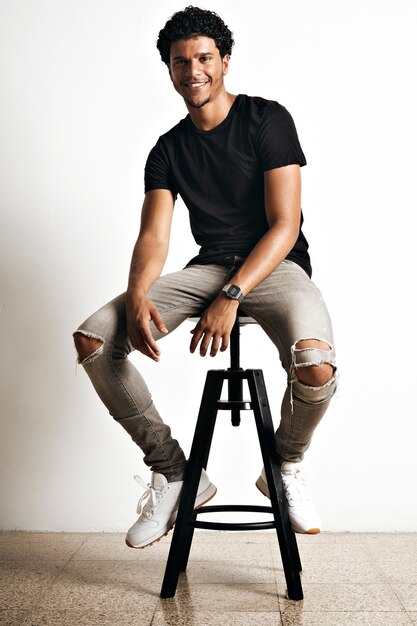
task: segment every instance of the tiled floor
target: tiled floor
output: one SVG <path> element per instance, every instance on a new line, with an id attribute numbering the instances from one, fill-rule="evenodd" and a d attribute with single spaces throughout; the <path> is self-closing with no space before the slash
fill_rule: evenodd
<path id="1" fill-rule="evenodd" d="M 14 626 L 177 626 L 389 626 L 417 624 L 417 534 L 381 534 L 325 533 L 315 536 L 299 536 L 298 541 L 304 570 L 302 578 L 305 599 L 299 603 L 285 599 L 285 584 L 276 538 L 273 532 L 240 533 L 196 532 L 186 575 L 182 576 L 175 599 L 161 600 L 159 594 L 171 535 L 144 551 L 126 548 L 122 534 L 35 533 L 0 532 L 1 579 L 0 588 L 0 624 Z"/>

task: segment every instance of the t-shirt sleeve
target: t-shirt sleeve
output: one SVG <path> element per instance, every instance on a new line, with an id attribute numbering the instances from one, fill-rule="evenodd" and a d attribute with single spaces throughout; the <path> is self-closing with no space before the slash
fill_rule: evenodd
<path id="1" fill-rule="evenodd" d="M 270 102 L 266 108 L 258 131 L 258 153 L 263 171 L 267 171 L 271 169 L 293 164 L 306 165 L 306 160 L 299 141 L 296 128 L 292 117 L 285 107 L 275 102 Z"/>
<path id="2" fill-rule="evenodd" d="M 161 138 L 160 138 L 149 154 L 145 166 L 145 192 L 156 189 L 167 189 L 172 191 L 176 196 L 176 190 L 172 178 L 169 163 L 169 161 L 165 152 Z"/>

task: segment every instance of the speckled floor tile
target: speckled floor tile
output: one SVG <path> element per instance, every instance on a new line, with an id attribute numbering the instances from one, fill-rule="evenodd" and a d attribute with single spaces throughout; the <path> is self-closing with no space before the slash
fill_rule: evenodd
<path id="1" fill-rule="evenodd" d="M 299 544 L 299 551 L 302 564 L 314 563 L 337 562 L 342 567 L 350 563 L 355 562 L 373 561 L 373 557 L 365 551 L 361 545 L 357 544 L 346 544 L 312 543 L 310 544 Z M 278 548 L 272 551 L 274 564 L 281 565 L 281 558 Z"/>
<path id="2" fill-rule="evenodd" d="M 7 609 L 3 610 L 0 610 L 0 626 L 26 626 L 27 623 L 28 611 L 21 610 L 17 609 Z"/>
<path id="3" fill-rule="evenodd" d="M 346 558 L 344 562 L 324 560 L 319 562 L 312 560 L 303 560 L 303 570 L 301 576 L 302 584 L 309 583 L 325 583 L 329 584 L 336 583 L 350 583 L 353 581 L 356 583 L 382 583 L 387 582 L 382 574 L 375 566 L 374 562 L 364 561 L 351 561 Z M 283 574 L 283 569 L 281 564 L 274 567 L 279 577 Z"/>
<path id="4" fill-rule="evenodd" d="M 393 590 L 398 597 L 403 606 L 406 611 L 414 612 L 417 611 L 417 584 L 397 583 L 393 583 L 391 586 Z"/>
<path id="5" fill-rule="evenodd" d="M 276 586 L 272 584 L 252 584 L 248 585 L 242 584 L 238 585 L 232 584 L 189 584 L 183 577 L 174 598 L 159 600 L 157 610 L 165 611 L 176 607 L 180 614 L 193 609 L 204 612 L 214 610 L 218 612 L 228 611 L 232 612 L 236 611 L 240 612 L 253 611 L 267 612 L 271 611 L 278 612 L 279 608 Z"/>
<path id="6" fill-rule="evenodd" d="M 19 559 L 18 561 L 6 561 L 1 564 L 0 591 L 0 608 L 5 609 L 28 609 L 36 605 L 41 595 L 45 592 L 62 570 L 62 566 L 55 563 L 48 563 L 44 561 L 33 561 L 29 560 L 23 561 Z"/>
<path id="7" fill-rule="evenodd" d="M 166 612 L 157 611 L 152 622 L 152 626 L 281 626 L 282 622 L 279 612 L 223 612 L 219 614 L 211 612 L 192 611 L 182 615 L 178 613 L 167 610 Z"/>
<path id="8" fill-rule="evenodd" d="M 135 611 L 115 611 L 104 607 L 101 611 L 92 609 L 86 610 L 34 610 L 30 614 L 19 626 L 151 626 L 154 612 L 154 609 Z"/>
<path id="9" fill-rule="evenodd" d="M 160 592 L 160 583 L 154 580 L 144 579 L 137 582 L 130 579 L 125 579 L 100 582 L 88 579 L 84 580 L 82 576 L 74 577 L 73 575 L 64 573 L 46 591 L 35 608 L 47 609 L 51 611 L 59 611 L 64 607 L 68 610 L 88 610 L 92 609 L 106 612 L 110 607 L 112 611 L 133 611 L 143 610 L 148 611 L 155 607 Z"/>
<path id="10" fill-rule="evenodd" d="M 168 555 L 172 533 L 162 539 L 153 545 L 142 549 L 133 549 L 128 547 L 125 542 L 125 533 L 103 534 L 95 533 L 87 536 L 83 544 L 74 556 L 74 560 L 149 560 L 153 561 L 158 560 L 162 560 L 166 561 Z"/>
<path id="11" fill-rule="evenodd" d="M 376 566 L 381 574 L 385 581 L 390 583 L 411 582 L 417 583 L 417 561 L 413 559 L 405 558 L 400 561 L 377 561 Z"/>
<path id="12" fill-rule="evenodd" d="M 23 557 L 23 552 L 21 546 L 20 548 L 19 543 L 14 540 L 14 536 L 18 533 L 14 532 L 6 532 L 2 531 L 4 532 L 0 532 L 0 559 L 2 560 L 5 558 L 9 559 L 16 557 L 17 553 Z"/>
<path id="13" fill-rule="evenodd" d="M 391 542 L 387 539 L 381 540 L 369 541 L 363 544 L 372 557 L 381 561 L 390 561 L 417 560 L 417 535 L 414 535 L 414 542 L 411 537 L 407 537 L 403 542 L 400 537 L 393 535 Z"/>
<path id="14" fill-rule="evenodd" d="M 269 543 L 235 542 L 230 542 L 227 544 L 204 543 L 192 544 L 190 555 L 190 560 L 195 561 L 220 561 L 218 562 L 228 561 L 232 563 L 243 561 L 257 563 L 272 564 L 272 551 Z"/>
<path id="15" fill-rule="evenodd" d="M 0 626 L 152 626 L 217 626 L 344 626 L 401 626 L 417 622 L 417 533 L 324 533 L 314 536 L 296 535 L 303 566 L 302 582 L 305 598 L 301 603 L 285 599 L 285 580 L 275 531 L 243 533 L 196 531 L 186 574 L 181 575 L 175 599 L 160 600 L 159 596 L 172 534 L 146 550 L 133 550 L 124 545 L 124 533 L 36 533 L 0 532 L 0 592 L 3 608 L 0 612 Z"/>
<path id="16" fill-rule="evenodd" d="M 300 614 L 306 611 L 318 612 L 333 611 L 340 612 L 349 611 L 354 612 L 381 611 L 400 612 L 404 609 L 389 585 L 379 584 L 303 584 L 304 598 L 303 602 L 295 602 L 285 599 L 280 592 L 280 603 L 283 612 L 291 616 Z"/>
<path id="17" fill-rule="evenodd" d="M 314 612 L 316 613 L 303 612 L 304 613 L 292 617 L 284 614 L 283 619 L 283 626 L 410 626 L 412 623 L 405 612 L 334 612 Z"/>
<path id="18" fill-rule="evenodd" d="M 211 531 L 196 529 L 193 538 L 193 544 L 222 543 L 269 543 L 271 539 L 277 541 L 277 537 L 276 532 L 272 530 L 266 531 Z"/>
<path id="19" fill-rule="evenodd" d="M 66 561 L 73 556 L 82 545 L 87 537 L 84 533 L 54 533 L 38 532 L 34 533 L 13 531 L 15 532 L 0 532 L 0 557 L 5 560 L 16 559 L 20 559 L 24 560 L 28 558 L 32 559 L 43 560 Z"/>
<path id="20" fill-rule="evenodd" d="M 233 583 L 237 584 L 262 583 L 274 583 L 275 577 L 275 573 L 271 564 L 265 565 L 261 560 L 258 564 L 251 561 L 240 560 L 235 562 L 224 562 L 220 563 L 208 561 L 190 561 L 187 570 L 187 578 L 190 584 L 195 583 Z"/>
<path id="21" fill-rule="evenodd" d="M 259 536 L 259 541 L 254 537 L 255 533 L 250 533 L 251 537 L 245 533 L 239 533 L 240 537 L 235 537 L 235 533 L 213 533 L 207 532 L 203 535 L 196 532 L 194 537 L 190 554 L 190 560 L 232 560 L 238 555 L 240 559 L 248 560 L 271 559 L 270 541 L 267 535 Z M 73 558 L 77 560 L 135 560 L 142 561 L 147 560 L 151 561 L 160 560 L 166 562 L 172 537 L 172 532 L 155 544 L 144 549 L 133 549 L 126 546 L 124 534 L 117 533 L 113 535 L 99 535 L 95 534 L 87 537 Z"/>
<path id="22" fill-rule="evenodd" d="M 412 547 L 415 547 L 415 543 L 417 538 L 417 533 L 408 532 L 410 533 L 398 533 L 394 532 L 390 533 L 382 532 L 369 533 L 363 532 L 365 533 L 358 533 L 358 536 L 361 537 L 363 543 L 369 543 L 374 544 L 378 543 L 382 545 L 387 545 L 392 548 L 395 545 L 403 545 L 407 544 Z M 336 533 L 337 535 L 342 537 L 350 533 Z"/>
<path id="23" fill-rule="evenodd" d="M 301 534 L 296 534 L 297 541 L 299 545 L 305 545 L 326 543 L 327 544 L 362 544 L 364 541 L 365 533 L 358 533 L 346 532 L 340 533 L 326 532 L 326 531 L 315 535 Z"/>
<path id="24" fill-rule="evenodd" d="M 56 584 L 62 581 L 70 582 L 73 581 L 77 584 L 84 584 L 88 585 L 97 584 L 105 584 L 109 583 L 130 585 L 134 588 L 141 588 L 144 584 L 147 588 L 151 582 L 153 589 L 155 585 L 161 585 L 165 569 L 165 563 L 146 561 L 141 562 L 133 561 L 73 561 L 68 563 L 65 569 L 57 579 Z"/>

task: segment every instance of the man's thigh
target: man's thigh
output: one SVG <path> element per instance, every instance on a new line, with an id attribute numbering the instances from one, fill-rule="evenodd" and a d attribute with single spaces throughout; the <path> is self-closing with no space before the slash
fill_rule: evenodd
<path id="1" fill-rule="evenodd" d="M 283 261 L 276 270 L 249 293 L 240 307 L 242 311 L 255 319 L 268 335 L 277 347 L 284 367 L 289 370 L 291 363 L 291 348 L 299 341 L 303 339 L 316 339 L 324 342 L 333 348 L 333 335 L 330 317 L 325 303 L 320 291 L 300 266 L 291 261 Z"/>
<path id="2" fill-rule="evenodd" d="M 157 307 L 165 324 L 170 332 L 189 317 L 200 315 L 218 295 L 226 281 L 229 273 L 228 268 L 218 265 L 192 265 L 179 271 L 161 276 L 157 279 L 148 292 L 148 296 Z M 156 340 L 162 336 L 152 324 L 152 332 Z"/>
<path id="3" fill-rule="evenodd" d="M 162 316 L 164 322 L 170 332 L 190 316 L 196 316 L 200 315 L 220 291 L 228 275 L 228 270 L 224 267 L 212 265 L 194 265 L 179 271 L 161 276 L 157 279 L 148 292 L 148 296 L 157 307 Z M 84 334 L 105 341 L 113 341 L 116 336 L 120 341 L 127 332 L 126 323 L 125 295 L 124 292 L 103 306 L 86 320 L 79 328 Z M 151 322 L 152 333 L 155 339 L 163 338 L 165 334 L 160 333 Z"/>

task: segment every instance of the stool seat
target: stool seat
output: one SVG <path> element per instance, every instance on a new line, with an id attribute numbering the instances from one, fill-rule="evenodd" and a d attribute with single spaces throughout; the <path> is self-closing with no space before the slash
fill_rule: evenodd
<path id="1" fill-rule="evenodd" d="M 240 326 L 244 326 L 250 324 L 257 324 L 256 320 L 249 316 L 243 315 L 242 315 L 238 313 L 236 321 L 239 325 Z M 191 322 L 196 323 L 200 320 L 200 316 L 191 316 L 186 319 Z"/>
<path id="2" fill-rule="evenodd" d="M 239 330 L 241 326 L 257 323 L 252 317 L 238 316 L 232 329 L 230 341 L 230 368 L 221 370 L 208 370 L 190 454 L 186 467 L 178 512 L 160 596 L 163 598 L 174 597 L 180 572 L 186 570 L 195 527 L 213 530 L 258 530 L 274 528 L 276 532 L 286 580 L 289 598 L 293 600 L 303 600 L 303 592 L 300 578 L 301 564 L 294 532 L 292 531 L 288 513 L 288 505 L 282 483 L 279 460 L 275 445 L 275 434 L 262 370 L 241 369 L 239 364 L 240 354 Z M 202 469 L 206 469 L 218 411 L 230 411 L 232 416 L 232 426 L 240 425 L 240 411 L 253 411 L 256 425 L 271 502 L 271 506 L 234 505 L 203 506 L 198 509 L 194 509 L 195 502 Z M 269 513 L 273 514 L 273 521 L 232 523 L 203 521 L 197 521 L 198 514 L 215 512 L 246 512 Z M 243 400 L 243 381 L 247 382 L 250 395 L 250 400 Z M 221 400 L 223 384 L 226 380 L 228 385 L 228 400 Z M 189 320 L 198 322 L 199 317 L 193 317 Z"/>

